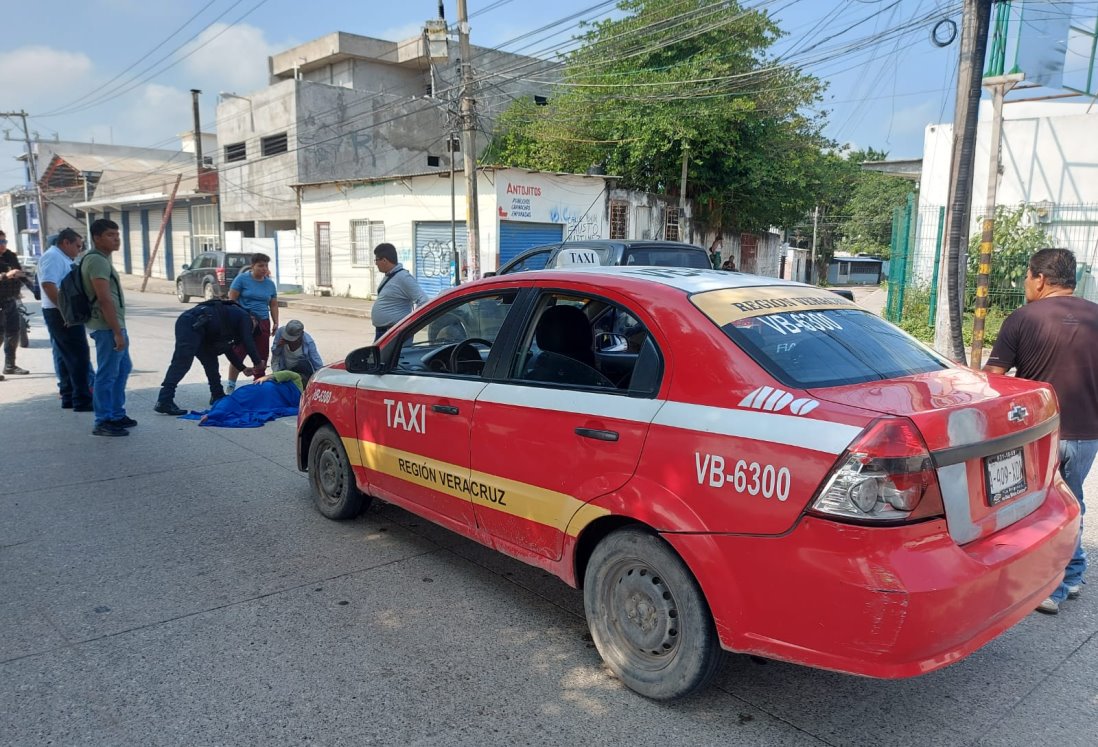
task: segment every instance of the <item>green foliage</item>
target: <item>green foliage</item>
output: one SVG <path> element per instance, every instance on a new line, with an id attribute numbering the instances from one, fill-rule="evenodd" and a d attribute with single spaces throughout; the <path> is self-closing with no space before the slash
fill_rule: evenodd
<path id="1" fill-rule="evenodd" d="M 902 316 L 898 326 L 912 336 L 929 345 L 933 345 L 935 334 L 934 326 L 929 318 L 930 298 L 929 288 L 907 288 L 905 294 Z M 985 320 L 985 347 L 990 348 L 995 342 L 1003 322 L 1012 309 L 991 307 Z M 963 326 L 963 333 L 966 348 L 970 347 L 972 340 L 973 314 L 968 312 L 964 315 Z"/>
<path id="2" fill-rule="evenodd" d="M 1053 245 L 1052 240 L 1042 226 L 1036 224 L 1024 225 L 1026 208 L 1023 204 L 1016 207 L 998 206 L 995 212 L 991 269 L 989 280 L 989 303 L 991 307 L 1010 311 L 1024 304 L 1023 282 L 1026 275 L 1030 256 L 1039 249 Z M 976 232 L 970 238 L 966 279 L 966 308 L 972 308 L 974 301 L 982 232 Z"/>
<path id="3" fill-rule="evenodd" d="M 841 227 L 842 238 L 841 245 L 844 250 L 854 254 L 862 252 L 885 258 L 890 257 L 890 248 L 893 212 L 895 208 L 904 206 L 914 186 L 909 180 L 881 173 L 861 171 L 856 181 L 845 208 L 847 218 Z"/>
<path id="4" fill-rule="evenodd" d="M 512 166 L 583 173 L 595 163 L 621 178 L 622 185 L 658 193 L 678 194 L 683 151 L 689 149 L 688 195 L 696 200 L 700 219 L 717 229 L 727 226 L 749 231 L 794 223 L 810 210 L 823 182 L 826 139 L 821 135 L 822 115 L 804 113 L 820 100 L 823 86 L 817 79 L 775 62 L 766 52 L 782 32 L 764 11 L 746 10 L 733 0 L 622 0 L 618 6 L 623 16 L 591 24 L 580 47 L 566 57 L 563 82 L 547 107 L 518 101 L 502 115 L 485 160 Z"/>

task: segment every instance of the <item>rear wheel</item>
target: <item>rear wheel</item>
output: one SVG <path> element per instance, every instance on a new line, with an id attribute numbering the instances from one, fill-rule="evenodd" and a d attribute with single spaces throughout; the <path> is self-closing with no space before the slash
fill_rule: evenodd
<path id="1" fill-rule="evenodd" d="M 670 546 L 660 538 L 639 529 L 627 528 L 610 534 L 597 545 L 587 566 L 584 585 L 584 600 L 587 620 L 596 647 L 607 664 L 626 685 L 640 694 L 656 700 L 669 700 L 687 695 L 705 685 L 717 672 L 723 657 L 709 608 L 693 575 Z"/>
<path id="2" fill-rule="evenodd" d="M 329 426 L 324 426 L 315 433 L 309 448 L 309 476 L 314 494 L 314 502 L 318 510 L 327 518 L 338 520 L 354 518 L 366 509 L 372 499 L 358 490 L 353 473 L 342 442 L 335 430 Z"/>
<path id="3" fill-rule="evenodd" d="M 203 296 L 205 300 L 215 300 L 218 296 L 216 292 L 212 283 L 206 282 L 203 287 Z"/>
<path id="4" fill-rule="evenodd" d="M 184 286 L 182 280 L 178 280 L 176 284 L 176 292 L 178 300 L 182 303 L 186 303 L 190 301 L 190 296 L 184 290 Z"/>

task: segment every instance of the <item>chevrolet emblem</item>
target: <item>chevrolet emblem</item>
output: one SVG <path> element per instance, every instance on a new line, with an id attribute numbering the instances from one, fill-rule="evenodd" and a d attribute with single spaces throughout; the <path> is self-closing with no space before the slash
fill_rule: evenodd
<path id="1" fill-rule="evenodd" d="M 1023 422 L 1029 415 L 1027 408 L 1018 404 L 1013 404 L 1008 413 L 1008 420 L 1012 422 Z"/>

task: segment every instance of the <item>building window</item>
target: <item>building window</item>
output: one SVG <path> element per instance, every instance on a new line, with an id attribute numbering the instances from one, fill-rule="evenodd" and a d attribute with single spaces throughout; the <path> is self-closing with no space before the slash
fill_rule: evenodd
<path id="1" fill-rule="evenodd" d="M 221 249 L 220 230 L 217 205 L 191 205 L 191 259 L 193 260 L 204 252 L 217 250 Z"/>
<path id="2" fill-rule="evenodd" d="M 665 218 L 664 239 L 670 241 L 680 241 L 680 226 L 679 222 L 680 216 L 680 211 L 678 207 L 667 207 L 665 210 Z"/>
<path id="3" fill-rule="evenodd" d="M 261 138 L 261 152 L 263 156 L 270 156 L 287 152 L 288 148 L 287 132 Z"/>
<path id="4" fill-rule="evenodd" d="M 236 162 L 246 160 L 247 154 L 245 141 L 233 144 L 226 145 L 224 149 L 226 162 Z"/>
<path id="5" fill-rule="evenodd" d="M 613 201 L 610 205 L 610 239 L 618 239 L 623 240 L 628 238 L 628 211 L 629 207 L 628 203 L 624 202 Z"/>
<path id="6" fill-rule="evenodd" d="M 384 223 L 380 221 L 360 220 L 352 220 L 350 225 L 352 266 L 373 266 L 373 248 L 385 241 L 385 230 Z"/>

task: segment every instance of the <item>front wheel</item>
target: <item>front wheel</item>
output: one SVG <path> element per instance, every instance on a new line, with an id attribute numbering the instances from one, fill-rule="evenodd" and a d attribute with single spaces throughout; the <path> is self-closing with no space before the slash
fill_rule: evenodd
<path id="1" fill-rule="evenodd" d="M 693 575 L 674 551 L 663 539 L 639 529 L 627 528 L 610 534 L 597 545 L 587 566 L 584 582 L 584 601 L 587 620 L 596 647 L 607 665 L 628 687 L 642 695 L 657 700 L 669 700 L 685 696 L 704 686 L 718 672 L 723 656 L 709 608 Z"/>
<path id="2" fill-rule="evenodd" d="M 321 514 L 330 519 L 341 520 L 354 518 L 369 506 L 371 498 L 358 490 L 353 473 L 342 442 L 335 430 L 329 426 L 324 426 L 315 433 L 309 448 L 308 472 L 314 495 L 314 503 Z"/>
<path id="3" fill-rule="evenodd" d="M 184 286 L 182 281 L 177 281 L 176 287 L 177 295 L 178 300 L 182 303 L 186 303 L 190 301 L 190 296 L 184 290 Z"/>

